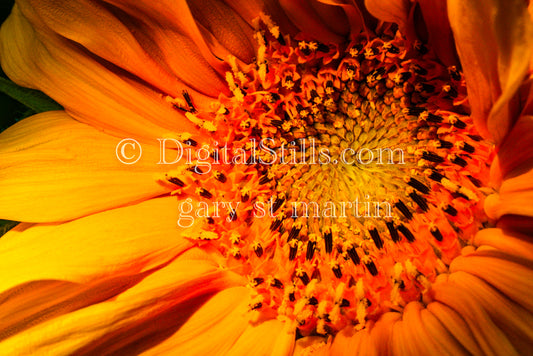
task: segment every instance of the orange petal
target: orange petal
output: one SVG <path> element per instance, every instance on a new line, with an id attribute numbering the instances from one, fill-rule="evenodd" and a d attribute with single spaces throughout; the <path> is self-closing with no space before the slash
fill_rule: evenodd
<path id="1" fill-rule="evenodd" d="M 324 23 L 322 18 L 318 15 L 314 9 L 310 4 L 309 0 L 280 0 L 280 3 L 287 15 L 298 28 L 303 32 L 322 42 L 335 42 L 339 43 L 343 41 L 343 38 L 334 32 Z"/>
<path id="2" fill-rule="evenodd" d="M 487 310 L 481 306 L 468 290 L 462 288 L 455 283 L 448 281 L 434 284 L 432 290 L 435 300 L 448 306 L 457 312 L 464 320 L 470 331 L 479 345 L 483 354 L 506 355 L 517 355 L 516 351 L 509 340 L 506 336 L 491 319 Z"/>
<path id="3" fill-rule="evenodd" d="M 450 272 L 463 271 L 479 277 L 499 290 L 502 294 L 528 310 L 533 311 L 533 271 L 531 262 L 497 251 L 477 251 L 467 256 L 461 256 L 455 259 L 450 266 Z"/>
<path id="4" fill-rule="evenodd" d="M 370 326 L 366 326 L 364 329 L 356 331 L 354 327 L 346 327 L 339 333 L 335 337 L 331 346 L 330 354 L 336 355 L 351 354 L 363 355 L 368 356 L 373 355 L 377 355 L 378 353 L 376 345 L 371 338 L 371 330 L 373 330 Z"/>
<path id="5" fill-rule="evenodd" d="M 27 0 L 18 3 L 26 17 L 30 18 L 33 11 L 46 26 L 59 34 L 80 44 L 98 56 L 137 76 L 162 91 L 177 95 L 175 87 L 181 85 L 178 78 L 190 87 L 216 98 L 222 91 L 227 90 L 225 83 L 202 56 L 192 40 L 177 32 L 146 19 L 142 22 L 122 13 L 120 19 L 108 10 L 105 6 L 84 0 L 74 2 L 64 1 L 58 2 Z M 33 21 L 33 25 L 39 26 L 41 21 Z"/>
<path id="6" fill-rule="evenodd" d="M 487 215 L 493 219 L 498 219 L 504 215 L 510 215 L 533 216 L 533 204 L 530 203 L 533 201 L 533 166 L 528 171 L 516 177 L 507 179 L 500 186 L 499 192 L 491 195 L 486 198 L 484 208 Z"/>
<path id="7" fill-rule="evenodd" d="M 516 107 L 516 103 L 513 98 L 523 80 L 531 59 L 533 48 L 533 25 L 529 16 L 526 3 L 520 0 L 493 0 L 483 3 L 473 0 L 450 0 L 447 5 L 451 25 L 454 35 L 459 56 L 463 67 L 468 90 L 473 119 L 479 131 L 485 136 L 491 138 L 497 143 L 501 142 L 512 126 L 516 116 L 520 109 Z"/>
<path id="8" fill-rule="evenodd" d="M 439 302 L 432 302 L 428 304 L 427 311 L 438 320 L 449 333 L 454 336 L 456 340 L 460 343 L 469 354 L 478 355 L 482 354 L 480 348 L 467 324 L 458 312 Z"/>
<path id="9" fill-rule="evenodd" d="M 388 312 L 383 314 L 373 327 L 371 331 L 371 339 L 376 347 L 378 355 L 383 354 L 387 354 L 387 355 L 392 353 L 392 338 L 393 328 L 395 324 L 401 317 L 401 313 L 392 312 Z"/>
<path id="10" fill-rule="evenodd" d="M 171 260 L 192 246 L 189 241 L 180 236 L 182 229 L 176 224 L 176 199 L 172 197 L 154 199 L 138 204 L 107 211 L 61 224 L 19 224 L 2 237 L 0 245 L 0 290 L 6 290 L 20 284 L 35 280 L 53 279 L 84 283 L 106 276 L 124 274 L 140 273 L 154 268 Z"/>
<path id="11" fill-rule="evenodd" d="M 17 3 L 27 18 L 34 19 L 33 24 L 38 30 L 45 31 L 49 28 L 62 36 L 80 44 L 96 55 L 137 76 L 160 90 L 165 91 L 179 85 L 179 81 L 156 61 L 157 52 L 146 52 L 150 48 L 140 44 L 135 37 L 139 29 L 133 28 L 128 28 L 124 23 L 126 19 L 119 19 L 102 5 L 85 0 L 75 1 L 45 1 L 25 0 Z M 198 70 L 202 68 L 201 63 L 196 63 L 191 56 L 188 63 L 191 69 Z"/>
<path id="12" fill-rule="evenodd" d="M 476 246 L 490 246 L 507 254 L 533 261 L 533 238 L 530 236 L 516 232 L 513 232 L 495 228 L 488 229 L 484 229 L 480 231 L 475 235 L 473 243 Z"/>
<path id="13" fill-rule="evenodd" d="M 348 0 L 318 0 L 319 2 L 330 5 L 339 6 L 343 9 L 348 21 L 349 25 L 349 33 L 355 36 L 365 29 L 365 21 L 363 13 L 358 6 L 357 6 L 352 2 Z M 335 21 L 333 18 L 331 21 Z"/>
<path id="14" fill-rule="evenodd" d="M 247 328 L 248 324 L 248 314 L 250 298 L 249 291 L 243 287 L 235 287 L 219 292 L 194 313 L 182 327 L 167 340 L 142 354 L 146 356 L 151 355 L 173 354 L 180 355 L 205 355 L 226 354 Z"/>
<path id="15" fill-rule="evenodd" d="M 208 32 L 222 47 L 226 51 L 246 63 L 251 63 L 255 53 L 254 49 L 253 30 L 244 20 L 229 7 L 221 1 L 197 0 L 187 2 L 191 12 L 200 29 Z M 227 59 L 224 52 L 214 53 L 221 59 Z"/>
<path id="16" fill-rule="evenodd" d="M 519 117 L 516 123 L 499 147 L 497 156 L 497 160 L 493 162 L 491 169 L 492 170 L 493 180 L 498 181 L 517 176 L 526 172 L 533 167 L 533 148 L 531 144 L 533 141 L 533 116 L 524 115 Z"/>
<path id="17" fill-rule="evenodd" d="M 0 170 L 2 177 L 0 181 L 0 216 L 5 219 L 30 222 L 46 222 L 63 221 L 111 208 L 157 196 L 169 192 L 171 188 L 163 186 L 157 182 L 156 174 L 168 170 L 168 166 L 156 164 L 159 160 L 159 150 L 157 141 L 152 145 L 142 145 L 142 155 L 137 163 L 128 166 L 117 159 L 116 149 L 121 139 L 107 135 L 87 125 L 77 122 L 61 111 L 53 111 L 39 114 L 18 123 L 2 133 L 0 137 Z M 136 148 L 131 154 L 138 152 Z M 174 157 L 171 152 L 168 157 Z"/>
<path id="18" fill-rule="evenodd" d="M 410 34 L 412 26 L 409 22 L 409 18 L 411 10 L 411 5 L 409 0 L 394 0 L 390 1 L 372 0 L 365 0 L 364 3 L 366 8 L 370 13 L 372 15 L 382 21 L 394 23 L 398 24 L 404 35 L 408 36 Z"/>
<path id="19" fill-rule="evenodd" d="M 100 128 L 126 137 L 133 136 L 152 139 L 164 136 L 169 131 L 178 132 L 189 131 L 193 133 L 197 132 L 195 126 L 184 118 L 183 114 L 166 102 L 161 94 L 134 80 L 125 75 L 121 75 L 109 70 L 107 66 L 99 63 L 83 52 L 72 42 L 53 34 L 45 36 L 34 32 L 29 22 L 20 13 L 15 5 L 13 12 L 3 25 L 0 34 L 0 59 L 4 70 L 8 76 L 20 85 L 40 89 L 61 104 L 75 118 Z M 196 103 L 208 104 L 211 100 L 191 90 L 191 95 Z"/>
<path id="20" fill-rule="evenodd" d="M 195 320 L 195 311 L 204 309 L 210 302 L 205 303 L 213 293 L 235 285 L 242 281 L 229 272 L 217 270 L 212 264 L 197 260 L 182 260 L 178 259 L 153 273 L 133 287 L 113 298 L 46 320 L 42 320 L 36 325 L 3 341 L 0 346 L 0 353 L 31 354 L 98 354 L 110 353 L 123 354 L 137 354 L 162 341 L 177 330 L 187 329 L 187 325 Z M 232 293 L 231 307 L 237 306 L 242 297 Z M 217 309 L 208 308 L 210 316 L 216 318 Z"/>
<path id="21" fill-rule="evenodd" d="M 299 31 L 287 16 L 278 1 L 274 0 L 227 0 L 224 2 L 228 5 L 244 19 L 247 23 L 252 24 L 254 19 L 256 19 L 261 12 L 270 16 L 275 23 L 280 26 L 281 32 L 292 36 L 297 34 Z"/>
<path id="22" fill-rule="evenodd" d="M 252 41 L 248 37 L 250 30 L 244 22 L 226 6 L 222 4 L 215 5 L 216 9 L 203 8 L 198 11 L 204 21 L 208 18 L 214 21 L 210 26 L 215 26 L 216 34 L 212 33 L 202 24 L 196 20 L 188 3 L 184 1 L 163 0 L 154 2 L 143 1 L 135 2 L 124 0 L 106 0 L 106 2 L 112 4 L 138 20 L 143 21 L 147 17 L 155 21 L 162 28 L 169 28 L 187 36 L 197 45 L 200 52 L 208 63 L 223 76 L 228 66 L 221 60 L 232 54 L 231 50 L 236 50 L 236 57 L 248 57 L 251 53 L 253 57 L 253 47 L 248 47 Z M 236 20 L 228 28 L 237 31 L 226 38 L 217 38 L 224 35 L 224 19 L 220 18 L 221 13 L 229 18 Z M 230 37 L 238 43 L 226 43 Z M 229 45 L 231 49 L 225 48 L 224 44 Z"/>
<path id="23" fill-rule="evenodd" d="M 533 314 L 505 297 L 492 287 L 477 277 L 465 272 L 455 272 L 450 275 L 449 280 L 469 292 L 484 309 L 488 311 L 492 320 L 505 334 L 519 354 L 529 354 L 533 348 L 533 330 L 530 328 L 533 323 Z"/>
<path id="24" fill-rule="evenodd" d="M 458 64 L 458 59 L 456 55 L 455 46 L 453 36 L 448 18 L 446 1 L 440 0 L 426 0 L 418 2 L 420 6 L 429 37 L 429 41 L 432 49 L 434 49 L 438 57 L 445 65 L 449 66 Z"/>

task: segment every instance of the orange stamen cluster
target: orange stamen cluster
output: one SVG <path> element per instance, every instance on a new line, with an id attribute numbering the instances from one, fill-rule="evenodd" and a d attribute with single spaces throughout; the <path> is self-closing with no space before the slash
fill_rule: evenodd
<path id="1" fill-rule="evenodd" d="M 248 277 L 255 296 L 249 309 L 269 315 L 283 315 L 298 322 L 301 334 L 332 334 L 349 324 L 360 325 L 388 310 L 399 310 L 410 300 L 423 300 L 438 274 L 446 271 L 448 265 L 485 221 L 481 208 L 488 165 L 492 156 L 491 147 L 480 139 L 463 107 L 466 102 L 464 80 L 456 67 L 444 68 L 423 44 L 408 45 L 399 33 L 392 29 L 373 39 L 360 35 L 344 48 L 303 38 L 296 41 L 282 36 L 268 18 L 264 18 L 256 31 L 259 45 L 256 63 L 240 66 L 234 58 L 227 61 L 231 68 L 225 76 L 233 96 L 222 96 L 212 112 L 195 112 L 191 97 L 185 97 L 187 117 L 210 134 L 210 141 L 199 143 L 187 137 L 182 141 L 194 148 L 208 143 L 212 170 L 203 173 L 201 162 L 193 162 L 167 174 L 166 182 L 175 185 L 178 193 L 189 195 L 209 204 L 209 216 L 194 224 L 184 235 L 200 245 L 208 244 L 224 257 L 226 266 Z M 233 204 L 213 204 L 223 201 Z"/>

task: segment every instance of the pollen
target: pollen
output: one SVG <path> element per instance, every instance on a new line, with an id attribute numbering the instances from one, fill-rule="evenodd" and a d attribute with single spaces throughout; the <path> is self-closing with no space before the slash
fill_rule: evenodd
<path id="1" fill-rule="evenodd" d="M 199 228 L 207 238 L 200 242 L 196 232 L 190 239 L 204 248 L 207 244 L 224 258 L 228 267 L 247 278 L 254 297 L 250 304 L 250 311 L 288 318 L 296 322 L 302 335 L 333 335 L 348 324 L 360 328 L 389 310 L 400 310 L 410 301 L 430 301 L 432 284 L 464 247 L 471 244 L 474 234 L 488 222 L 482 209 L 487 187 L 488 168 L 494 154 L 492 145 L 480 139 L 464 106 L 467 99 L 463 75 L 457 67 L 445 68 L 422 42 L 408 43 L 401 33 L 391 27 L 377 37 L 355 36 L 347 46 L 317 42 L 314 38 L 284 36 L 270 18 L 264 16 L 256 22 L 257 60 L 243 67 L 230 57 L 226 78 L 231 95 L 220 95 L 212 111 L 193 111 L 193 98 L 166 100 L 178 110 L 186 109 L 186 117 L 207 134 L 196 144 L 212 148 L 207 159 L 190 162 L 166 175 L 164 181 L 178 187 L 181 197 L 191 196 L 215 204 L 225 202 L 219 216 L 209 216 Z"/>

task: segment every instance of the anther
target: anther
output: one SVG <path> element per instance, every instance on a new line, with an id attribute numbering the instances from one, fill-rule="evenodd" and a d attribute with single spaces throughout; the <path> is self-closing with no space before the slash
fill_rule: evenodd
<path id="1" fill-rule="evenodd" d="M 412 187 L 420 192 L 424 194 L 428 194 L 430 191 L 430 190 L 426 185 L 419 181 L 414 178 L 411 177 L 407 183 Z"/>
<path id="2" fill-rule="evenodd" d="M 411 242 L 415 241 L 415 237 L 412 233 L 404 224 L 400 224 L 398 227 L 398 229 L 404 236 L 409 242 Z"/>
<path id="3" fill-rule="evenodd" d="M 222 183 L 225 183 L 227 181 L 227 177 L 221 172 L 219 171 L 215 171 L 214 173 L 215 179 L 216 179 Z"/>
<path id="4" fill-rule="evenodd" d="M 360 258 L 357 253 L 355 247 L 352 245 L 346 252 L 351 260 L 355 265 L 359 265 L 360 263 Z"/>
<path id="5" fill-rule="evenodd" d="M 297 254 L 298 248 L 298 241 L 296 240 L 291 240 L 289 243 L 289 248 L 290 246 L 289 253 L 289 260 L 291 261 L 295 259 Z"/>
<path id="6" fill-rule="evenodd" d="M 260 243 L 259 242 L 255 242 L 252 246 L 253 249 L 257 257 L 261 257 L 263 254 L 263 249 Z"/>
<path id="7" fill-rule="evenodd" d="M 374 228 L 369 231 L 372 239 L 377 248 L 379 249 L 383 248 L 383 242 L 381 238 L 377 229 L 378 228 Z"/>
<path id="8" fill-rule="evenodd" d="M 283 284 L 279 279 L 275 278 L 271 281 L 270 285 L 271 287 L 279 289 L 283 289 Z"/>
<path id="9" fill-rule="evenodd" d="M 462 167 L 466 167 L 468 164 L 466 160 L 461 157 L 457 155 L 451 155 L 450 160 L 453 163 Z"/>
<path id="10" fill-rule="evenodd" d="M 307 243 L 306 256 L 306 260 L 312 260 L 315 250 L 316 242 L 312 241 L 308 241 Z"/>
<path id="11" fill-rule="evenodd" d="M 453 144 L 451 142 L 443 140 L 439 140 L 439 144 L 440 144 L 439 148 L 449 149 L 453 147 Z"/>
<path id="12" fill-rule="evenodd" d="M 422 154 L 422 159 L 426 160 L 430 162 L 436 163 L 440 163 L 444 162 L 444 158 L 440 157 L 438 154 L 428 151 L 423 151 Z"/>
<path id="13" fill-rule="evenodd" d="M 168 181 L 173 184 L 177 185 L 184 188 L 185 184 L 183 181 L 176 177 L 166 177 L 167 181 Z"/>
<path id="14" fill-rule="evenodd" d="M 305 285 L 309 284 L 310 280 L 310 279 L 308 275 L 302 268 L 298 268 L 297 270 L 296 268 L 296 275 L 302 282 Z"/>
<path id="15" fill-rule="evenodd" d="M 331 231 L 328 227 L 326 231 L 324 234 L 325 250 L 327 253 L 331 253 L 332 252 L 333 244 L 332 232 Z"/>
<path id="16" fill-rule="evenodd" d="M 198 187 L 196 190 L 196 194 L 197 194 L 205 198 L 210 199 L 214 196 L 208 191 L 204 188 L 202 187 Z"/>
<path id="17" fill-rule="evenodd" d="M 415 192 L 413 190 L 413 192 L 409 194 L 409 195 L 414 202 L 425 212 L 427 212 L 429 209 L 426 199 L 419 195 Z"/>
<path id="18" fill-rule="evenodd" d="M 404 215 L 407 220 L 411 220 L 413 216 L 411 212 L 405 204 L 400 200 L 399 200 L 395 203 L 395 207 L 399 209 L 402 214 Z"/>
<path id="19" fill-rule="evenodd" d="M 437 182 L 441 182 L 441 181 L 444 177 L 445 176 L 441 174 L 436 171 L 431 171 L 430 175 L 428 177 L 433 180 Z"/>
<path id="20" fill-rule="evenodd" d="M 400 237 L 397 230 L 396 229 L 393 222 L 389 221 L 385 223 L 389 231 L 389 233 L 392 239 L 395 243 L 399 241 L 400 239 Z"/>
<path id="21" fill-rule="evenodd" d="M 365 264 L 366 267 L 371 274 L 372 276 L 376 276 L 378 273 L 378 272 L 377 268 L 375 264 L 372 260 L 368 260 Z"/>
<path id="22" fill-rule="evenodd" d="M 431 233 L 435 238 L 439 242 L 443 240 L 443 237 L 440 231 L 436 225 L 434 225 L 430 227 L 430 231 Z"/>

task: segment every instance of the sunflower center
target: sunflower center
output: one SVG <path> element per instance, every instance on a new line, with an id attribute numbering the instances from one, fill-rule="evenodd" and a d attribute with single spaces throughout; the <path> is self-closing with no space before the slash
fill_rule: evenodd
<path id="1" fill-rule="evenodd" d="M 177 186 L 176 193 L 197 197 L 204 214 L 184 235 L 189 238 L 216 251 L 224 257 L 226 265 L 248 277 L 255 297 L 250 304 L 250 312 L 274 316 L 283 316 L 296 321 L 303 335 L 334 333 L 349 324 L 361 325 L 388 310 L 398 310 L 411 300 L 427 300 L 431 284 L 486 221 L 482 211 L 488 165 L 492 156 L 491 147 L 480 139 L 463 107 L 466 101 L 463 77 L 456 68 L 444 68 L 421 43 L 407 45 L 403 37 L 392 27 L 378 37 L 359 36 L 343 47 L 303 38 L 295 40 L 283 36 L 269 18 L 264 17 L 257 30 L 258 49 L 256 63 L 240 66 L 233 57 L 227 61 L 232 70 L 225 75 L 232 96 L 221 96 L 212 112 L 197 112 L 188 93 L 181 99 L 169 99 L 177 109 L 184 110 L 191 121 L 211 133 L 212 140 L 201 147 L 206 153 L 166 175 L 165 181 Z M 199 153 L 200 144 L 184 133 L 180 139 Z"/>

